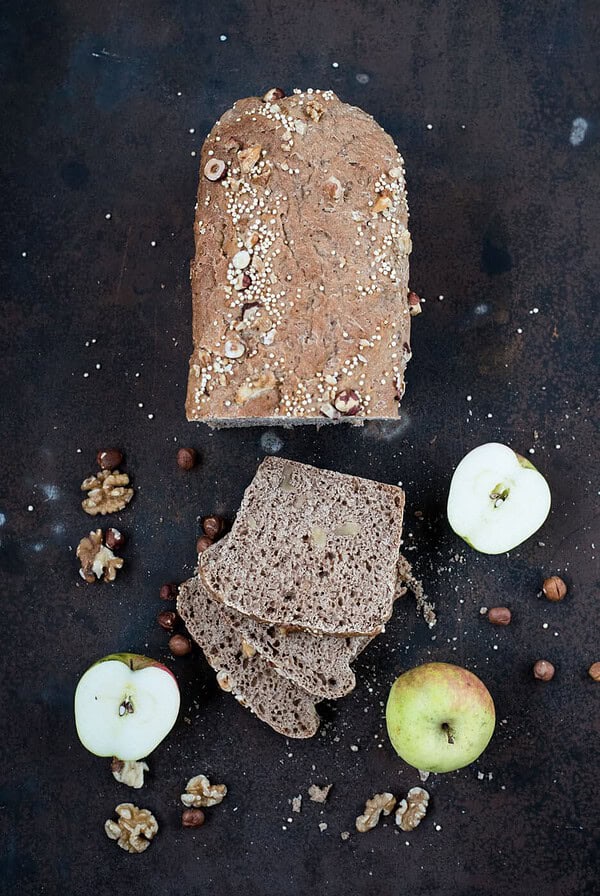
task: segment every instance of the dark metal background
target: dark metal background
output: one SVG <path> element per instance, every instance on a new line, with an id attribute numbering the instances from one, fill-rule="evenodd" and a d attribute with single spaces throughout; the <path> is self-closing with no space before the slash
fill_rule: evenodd
<path id="1" fill-rule="evenodd" d="M 2 420 L 0 561 L 2 570 L 0 892 L 10 894 L 350 894 L 591 896 L 598 893 L 598 760 L 600 688 L 585 676 L 588 665 L 598 659 L 598 469 L 593 413 L 597 382 L 593 351 L 599 297 L 598 5 L 572 2 L 266 2 L 107 2 L 7 3 L 2 12 L 2 243 L 0 345 Z M 328 87 L 372 113 L 395 138 L 406 159 L 413 234 L 412 287 L 428 299 L 415 323 L 403 418 L 399 426 L 214 432 L 184 420 L 184 397 L 191 328 L 188 278 L 198 149 L 212 122 L 237 98 L 275 86 Z M 439 625 L 430 633 L 406 599 L 385 634 L 357 663 L 359 684 L 353 695 L 326 710 L 323 731 L 310 742 L 285 742 L 219 691 L 202 660 L 169 658 L 164 634 L 155 623 L 159 585 L 192 573 L 198 516 L 214 510 L 231 516 L 264 451 L 405 485 L 408 497 L 406 533 L 409 554 L 439 610 Z M 382 707 L 396 673 L 429 658 L 454 661 L 479 673 L 495 697 L 500 724 L 488 751 L 472 768 L 430 780 L 431 812 L 418 830 L 405 836 L 390 822 L 363 836 L 353 832 L 354 819 L 374 790 L 407 791 L 419 778 L 395 756 L 386 739 Z M 176 672 L 184 694 L 180 723 L 150 759 L 152 773 L 143 792 L 132 792 L 113 781 L 105 762 L 84 752 L 73 729 L 72 696 L 78 677 L 93 660 L 118 649 L 163 657 Z M 531 456 L 549 479 L 555 504 L 543 531 L 507 557 L 477 556 L 448 530 L 443 509 L 452 468 L 469 448 L 489 440 L 503 440 Z M 79 484 L 93 469 L 98 447 L 121 445 L 137 489 L 134 502 L 117 520 L 129 537 L 125 570 L 113 587 L 79 582 L 73 548 L 94 522 L 80 510 Z M 157 812 L 161 833 L 144 856 L 126 856 L 101 830 L 117 802 L 132 798 Z M 180 830 L 178 795 L 189 775 L 202 772 L 229 786 L 229 795 L 198 832 Z M 564 574 L 570 595 L 555 606 L 537 596 L 544 574 Z M 515 619 L 508 629 L 494 629 L 479 615 L 479 606 L 510 605 Z M 191 474 L 175 468 L 175 450 L 180 444 L 195 444 L 203 460 Z M 557 664 L 556 679 L 546 686 L 532 681 L 531 664 L 542 656 Z M 305 797 L 311 782 L 335 784 L 323 810 Z M 581 116 L 590 123 L 582 143 L 570 144 L 572 121 Z M 288 800 L 302 792 L 303 813 L 292 816 Z"/>

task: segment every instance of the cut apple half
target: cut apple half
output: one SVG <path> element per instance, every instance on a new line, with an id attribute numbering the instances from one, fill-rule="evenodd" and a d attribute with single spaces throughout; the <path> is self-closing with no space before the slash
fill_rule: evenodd
<path id="1" fill-rule="evenodd" d="M 138 760 L 150 754 L 171 730 L 177 718 L 180 704 L 179 690 L 175 677 L 167 667 L 149 658 L 133 654 L 113 654 L 97 662 L 84 673 L 77 686 L 74 701 L 75 720 L 78 735 L 83 745 L 96 756 L 113 756 L 123 760 Z"/>
<path id="2" fill-rule="evenodd" d="M 550 490 L 545 479 L 529 461 L 507 446 L 497 443 L 487 443 L 472 450 L 461 461 L 455 471 L 451 482 L 447 507 L 448 520 L 453 530 L 473 548 L 486 554 L 500 554 L 512 550 L 536 532 L 547 518 L 551 504 Z"/>

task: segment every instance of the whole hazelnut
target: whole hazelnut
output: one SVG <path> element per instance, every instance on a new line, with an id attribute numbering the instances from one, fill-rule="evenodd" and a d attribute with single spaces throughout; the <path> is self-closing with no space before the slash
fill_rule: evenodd
<path id="1" fill-rule="evenodd" d="M 555 668 L 552 663 L 546 660 L 539 660 L 534 664 L 533 673 L 535 678 L 544 682 L 549 681 L 554 677 L 555 672 Z"/>
<path id="2" fill-rule="evenodd" d="M 201 809 L 195 808 L 192 808 L 182 811 L 182 826 L 186 828 L 196 828 L 202 826 L 205 820 L 205 814 Z"/>
<path id="3" fill-rule="evenodd" d="M 588 668 L 588 674 L 592 680 L 596 682 L 600 682 L 600 662 L 595 662 Z"/>
<path id="4" fill-rule="evenodd" d="M 217 539 L 222 534 L 225 524 L 223 518 L 215 515 L 208 515 L 210 516 L 203 517 L 201 521 L 202 527 L 206 536 L 212 540 Z"/>
<path id="5" fill-rule="evenodd" d="M 422 312 L 421 303 L 420 297 L 413 291 L 409 291 L 408 296 L 408 300 L 409 312 L 411 316 L 416 316 Z"/>
<path id="6" fill-rule="evenodd" d="M 263 97 L 263 101 L 271 103 L 277 100 L 285 97 L 286 95 L 283 89 L 279 87 L 274 87 L 267 91 L 267 93 Z"/>
<path id="7" fill-rule="evenodd" d="M 557 602 L 563 599 L 567 592 L 567 587 L 564 581 L 559 576 L 552 576 L 545 579 L 542 586 L 543 592 L 547 599 L 553 602 Z"/>
<path id="8" fill-rule="evenodd" d="M 112 550 L 117 550 L 125 545 L 126 537 L 119 530 L 111 526 L 106 532 L 105 539 L 105 543 L 108 548 Z"/>
<path id="9" fill-rule="evenodd" d="M 185 470 L 190 470 L 195 466 L 197 459 L 197 451 L 193 448 L 186 447 L 184 448 L 180 448 L 177 454 L 177 464 L 180 469 Z"/>
<path id="10" fill-rule="evenodd" d="M 160 591 L 160 598 L 163 600 L 174 600 L 177 596 L 178 592 L 178 588 L 177 584 L 173 583 L 166 583 L 161 586 Z"/>
<path id="11" fill-rule="evenodd" d="M 172 654 L 177 657 L 186 655 L 190 653 L 192 649 L 192 645 L 190 639 L 183 635 L 179 634 L 175 634 L 169 639 L 168 646 Z"/>
<path id="12" fill-rule="evenodd" d="M 123 460 L 123 455 L 117 448 L 111 448 L 98 451 L 96 460 L 101 470 L 112 470 L 120 466 Z"/>
<path id="13" fill-rule="evenodd" d="M 198 538 L 196 544 L 196 550 L 198 554 L 200 554 L 207 550 L 214 543 L 212 538 L 205 535 Z"/>
<path id="14" fill-rule="evenodd" d="M 167 631 L 172 632 L 178 621 L 178 614 L 174 611 L 165 610 L 160 612 L 157 616 L 157 620 L 160 627 Z"/>
<path id="15" fill-rule="evenodd" d="M 505 626 L 510 624 L 511 620 L 511 611 L 506 607 L 492 607 L 488 613 L 488 621 L 495 625 Z"/>

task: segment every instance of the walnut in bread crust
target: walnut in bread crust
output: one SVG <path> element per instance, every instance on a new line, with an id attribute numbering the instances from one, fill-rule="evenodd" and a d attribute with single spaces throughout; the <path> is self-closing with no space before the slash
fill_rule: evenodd
<path id="1" fill-rule="evenodd" d="M 371 798 L 367 800 L 363 814 L 357 817 L 355 823 L 357 831 L 362 833 L 372 829 L 378 824 L 381 814 L 388 815 L 392 812 L 396 803 L 396 798 L 389 792 L 377 793 Z"/>
<path id="2" fill-rule="evenodd" d="M 211 785 L 209 779 L 203 775 L 198 775 L 191 778 L 186 785 L 186 792 L 181 795 L 181 802 L 188 808 L 192 807 L 196 808 L 213 806 L 221 803 L 227 793 L 227 786 L 223 784 Z"/>
<path id="3" fill-rule="evenodd" d="M 120 511 L 130 502 L 134 494 L 133 488 L 126 488 L 129 484 L 129 476 L 116 470 L 100 470 L 96 476 L 86 477 L 81 486 L 81 490 L 88 492 L 88 496 L 82 501 L 82 507 L 88 515 L 106 514 Z"/>
<path id="4" fill-rule="evenodd" d="M 429 801 L 429 795 L 427 791 L 420 787 L 415 787 L 408 790 L 407 798 L 400 801 L 397 808 L 395 816 L 396 823 L 403 831 L 407 832 L 416 828 L 425 816 Z"/>
<path id="5" fill-rule="evenodd" d="M 103 534 L 101 529 L 97 529 L 81 540 L 76 551 L 76 556 L 81 562 L 80 575 L 88 583 L 94 583 L 101 578 L 107 582 L 114 581 L 117 573 L 124 565 L 123 559 L 115 556 L 111 549 L 103 544 Z"/>
<path id="6" fill-rule="evenodd" d="M 110 839 L 115 840 L 122 849 L 131 853 L 141 853 L 147 849 L 158 830 L 158 824 L 153 814 L 147 809 L 141 809 L 131 803 L 121 803 L 114 809 L 118 816 L 118 822 L 108 819 L 105 823 L 105 832 Z"/>

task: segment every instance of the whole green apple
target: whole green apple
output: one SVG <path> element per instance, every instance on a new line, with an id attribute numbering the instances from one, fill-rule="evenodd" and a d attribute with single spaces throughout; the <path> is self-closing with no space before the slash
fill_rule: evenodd
<path id="1" fill-rule="evenodd" d="M 392 685 L 386 708 L 386 722 L 389 737 L 398 755 L 416 769 L 433 772 L 448 772 L 464 767 L 478 758 L 488 745 L 495 727 L 495 709 L 491 695 L 481 680 L 471 672 L 455 665 L 441 662 L 431 662 L 416 667 L 402 674 Z"/>

